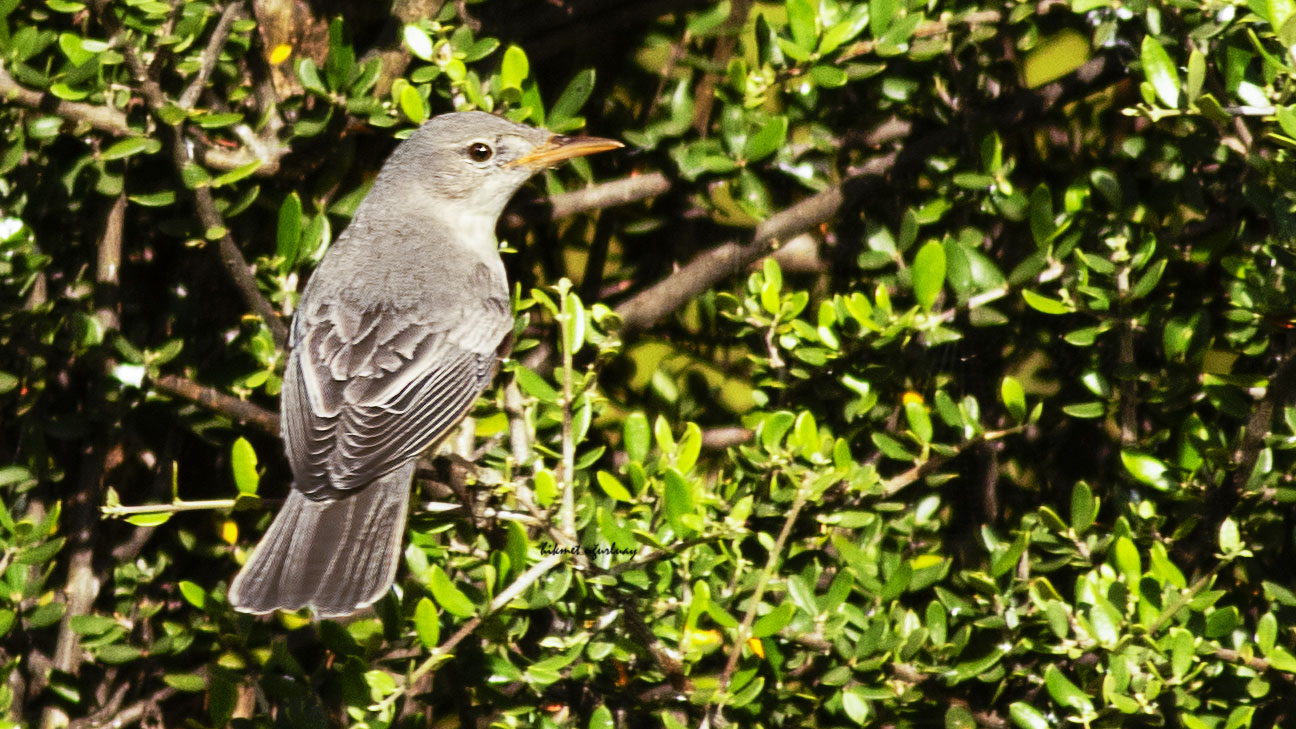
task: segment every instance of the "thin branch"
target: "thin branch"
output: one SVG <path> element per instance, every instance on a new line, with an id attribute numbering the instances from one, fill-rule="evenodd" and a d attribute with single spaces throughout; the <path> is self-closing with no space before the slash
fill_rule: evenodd
<path id="1" fill-rule="evenodd" d="M 426 674 L 449 657 L 454 648 L 475 631 L 485 618 L 502 609 L 561 562 L 565 556 L 559 552 L 546 556 L 521 575 L 511 584 L 497 595 L 484 610 L 467 621 L 451 637 L 431 651 L 430 655 L 412 672 L 408 675 L 403 683 L 376 705 L 370 707 L 371 711 L 380 712 L 391 705 L 402 696 Z"/>
<path id="2" fill-rule="evenodd" d="M 754 434 L 752 430 L 739 426 L 730 426 L 706 429 L 702 431 L 702 438 L 701 447 L 705 450 L 711 451 L 716 450 L 724 450 L 730 447 L 741 445 L 751 440 Z"/>
<path id="3" fill-rule="evenodd" d="M 154 514 L 171 514 L 190 511 L 219 510 L 232 510 L 236 504 L 236 499 L 217 499 L 213 500 L 177 501 L 167 504 L 149 504 L 129 506 L 125 505 L 101 505 L 100 510 L 104 517 L 113 518 L 123 518 L 135 515 Z M 273 500 L 262 500 L 267 503 Z"/>
<path id="4" fill-rule="evenodd" d="M 125 112 L 111 107 L 62 100 L 43 92 L 22 86 L 7 72 L 0 60 L 0 100 L 37 110 L 46 111 L 75 123 L 83 123 L 94 129 L 117 137 L 144 136 L 144 132 L 130 127 Z M 260 159 L 261 165 L 253 174 L 259 176 L 270 176 L 278 171 L 280 159 L 288 152 L 287 148 L 272 139 L 265 139 L 256 152 L 246 146 L 234 150 L 217 147 L 205 147 L 198 152 L 205 165 L 220 170 L 232 170 Z"/>
<path id="5" fill-rule="evenodd" d="M 713 719 L 722 709 L 727 699 L 726 692 L 744 648 L 750 635 L 764 591 L 781 558 L 792 528 L 809 496 L 808 478 L 798 489 L 792 505 L 772 548 L 769 552 L 766 565 L 760 574 L 749 601 L 747 610 L 735 633 L 735 642 L 729 653 L 726 664 L 719 678 L 708 714 L 712 724 L 719 724 Z"/>
<path id="6" fill-rule="evenodd" d="M 229 417 L 238 422 L 253 426 L 266 434 L 278 436 L 280 431 L 280 421 L 278 413 L 176 375 L 166 374 L 150 380 L 154 390 L 189 401 Z"/>
<path id="7" fill-rule="evenodd" d="M 125 112 L 109 107 L 62 100 L 42 92 L 23 87 L 9 74 L 0 60 L 0 99 L 26 107 L 47 111 L 63 118 L 86 124 L 95 129 L 116 135 L 132 135 L 138 133 L 127 126 L 127 118 Z"/>
<path id="8" fill-rule="evenodd" d="M 198 72 L 182 93 L 177 104 L 185 110 L 192 109 L 217 63 L 221 52 L 234 23 L 242 13 L 242 2 L 232 2 L 226 7 L 212 32 L 201 58 Z"/>
<path id="9" fill-rule="evenodd" d="M 1002 439 L 1008 436 L 1019 432 L 1025 428 L 1024 424 L 1010 428 L 994 431 L 988 431 L 955 446 L 952 453 L 945 455 L 933 455 L 926 460 L 898 475 L 883 481 L 881 485 L 883 497 L 890 497 L 907 487 L 959 455 L 970 447 L 983 443 Z"/>
<path id="10" fill-rule="evenodd" d="M 628 204 L 663 194 L 671 188 L 671 182 L 660 172 L 651 172 L 644 174 L 639 174 L 590 186 L 582 189 L 556 194 L 549 199 L 551 219 L 556 220 L 577 215 L 584 212 Z"/>
<path id="11" fill-rule="evenodd" d="M 225 227 L 223 218 L 217 209 L 209 188 L 201 184 L 192 189 L 196 212 L 207 236 L 217 236 L 220 257 L 228 275 L 250 310 L 264 321 L 279 348 L 283 349 L 287 343 L 287 328 L 278 313 L 261 293 L 251 269 Z M 156 114 L 168 104 L 160 86 L 149 76 L 148 69 L 129 44 L 124 44 L 121 51 L 140 85 L 140 89 L 150 109 Z M 183 126 L 178 126 L 172 132 L 172 155 L 177 174 L 182 176 L 186 167 L 196 163 L 183 136 Z"/>
<path id="12" fill-rule="evenodd" d="M 573 315 L 569 305 L 571 297 L 566 296 L 565 280 L 558 290 L 561 294 L 560 333 L 563 365 L 562 380 L 562 456 L 561 482 L 562 498 L 560 516 L 561 529 L 575 541 L 576 537 L 574 495 L 574 470 L 575 446 L 572 427 L 573 365 L 573 348 L 578 347 L 579 343 L 569 344 L 570 340 L 568 333 L 573 325 Z"/>
<path id="13" fill-rule="evenodd" d="M 737 37 L 745 24 L 752 5 L 752 0 L 735 0 L 730 7 L 730 11 L 715 45 L 711 61 L 713 68 L 726 69 L 737 44 Z M 694 94 L 695 106 L 692 127 L 698 135 L 705 138 L 709 129 L 711 115 L 715 100 L 715 86 L 723 74 L 712 71 L 708 71 L 699 83 Z"/>
<path id="14" fill-rule="evenodd" d="M 177 691 L 173 688 L 168 686 L 155 693 L 147 699 L 131 704 L 112 717 L 100 719 L 99 717 L 74 721 L 68 725 L 69 729 L 97 729 L 101 727 L 109 727 L 117 729 L 135 724 L 146 718 L 150 712 L 159 712 L 158 704 L 170 697 Z"/>
<path id="15" fill-rule="evenodd" d="M 526 417 L 525 402 L 515 379 L 511 379 L 505 387 L 503 408 L 508 416 L 511 452 L 517 468 L 531 461 L 532 447 Z"/>

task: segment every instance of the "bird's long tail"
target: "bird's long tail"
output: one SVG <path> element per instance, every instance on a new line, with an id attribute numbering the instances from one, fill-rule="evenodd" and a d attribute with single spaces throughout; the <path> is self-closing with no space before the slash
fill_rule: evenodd
<path id="1" fill-rule="evenodd" d="M 231 604 L 239 611 L 260 614 L 280 609 L 293 610 L 310 605 L 319 617 L 342 617 L 377 601 L 392 583 L 398 563 L 415 460 L 341 499 L 314 501 L 294 489 L 251 557 L 233 581 L 229 593 Z"/>

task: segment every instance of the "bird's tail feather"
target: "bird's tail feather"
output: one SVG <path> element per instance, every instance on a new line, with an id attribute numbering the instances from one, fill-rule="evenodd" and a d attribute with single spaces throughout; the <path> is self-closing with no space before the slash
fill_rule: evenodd
<path id="1" fill-rule="evenodd" d="M 411 461 L 342 499 L 315 501 L 293 489 L 259 545 L 230 587 L 230 603 L 239 611 L 260 614 L 280 609 L 295 610 L 309 605 L 319 617 L 344 617 L 378 600 L 392 583 L 398 564 L 411 482 L 416 462 Z"/>

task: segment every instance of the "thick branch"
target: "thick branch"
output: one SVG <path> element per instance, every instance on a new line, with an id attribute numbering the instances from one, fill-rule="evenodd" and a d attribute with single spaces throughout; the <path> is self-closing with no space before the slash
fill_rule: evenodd
<path id="1" fill-rule="evenodd" d="M 189 380 L 175 375 L 162 375 L 152 380 L 154 389 L 165 394 L 187 400 L 219 413 L 223 414 L 238 422 L 253 426 L 270 435 L 278 436 L 280 431 L 279 415 L 275 412 Z"/>
<path id="2" fill-rule="evenodd" d="M 844 184 L 829 188 L 778 213 L 761 223 L 748 243 L 729 242 L 704 252 L 664 280 L 641 292 L 616 308 L 623 321 L 623 331 L 637 331 L 654 325 L 686 302 L 700 295 L 717 283 L 743 270 L 794 236 L 827 221 L 837 213 L 844 199 Z M 866 174 L 877 174 L 893 165 L 895 156 L 892 152 L 867 167 Z"/>
<path id="3" fill-rule="evenodd" d="M 639 175 L 635 175 L 594 185 L 578 190 L 558 194 L 550 197 L 551 218 L 557 220 L 576 215 L 584 212 L 623 205 L 663 194 L 671 188 L 671 182 L 660 171 Z"/>

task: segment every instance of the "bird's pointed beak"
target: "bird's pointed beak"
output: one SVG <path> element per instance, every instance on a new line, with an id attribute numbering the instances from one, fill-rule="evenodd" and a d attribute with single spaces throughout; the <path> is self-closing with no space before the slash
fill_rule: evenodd
<path id="1" fill-rule="evenodd" d="M 549 167 L 570 159 L 624 147 L 623 143 L 610 139 L 595 137 L 575 137 L 560 135 L 553 135 L 545 142 L 527 154 L 513 161 L 513 165 L 529 167 L 537 170 Z"/>

